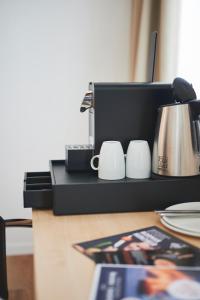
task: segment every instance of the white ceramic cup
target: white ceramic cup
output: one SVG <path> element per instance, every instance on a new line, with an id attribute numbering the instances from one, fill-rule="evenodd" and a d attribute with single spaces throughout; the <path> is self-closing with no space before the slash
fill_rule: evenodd
<path id="1" fill-rule="evenodd" d="M 131 140 L 129 144 L 126 157 L 126 177 L 138 179 L 149 178 L 151 174 L 151 155 L 149 147 L 148 142 L 144 140 Z"/>
<path id="2" fill-rule="evenodd" d="M 91 160 L 90 164 L 91 164 L 92 169 L 97 170 L 98 170 L 98 177 L 102 179 L 111 180 L 116 180 L 121 179 L 125 177 L 125 158 L 122 146 L 120 142 L 118 141 L 106 141 L 102 143 L 102 144 L 99 155 L 95 155 Z M 98 167 L 94 167 L 94 161 L 97 157 L 99 160 Z"/>

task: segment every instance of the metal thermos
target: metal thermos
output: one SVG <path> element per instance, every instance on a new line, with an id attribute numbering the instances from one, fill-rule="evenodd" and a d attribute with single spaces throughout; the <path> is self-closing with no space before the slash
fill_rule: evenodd
<path id="1" fill-rule="evenodd" d="M 199 117 L 200 109 L 200 100 L 194 100 L 186 103 L 177 103 L 161 106 L 158 110 L 158 116 L 153 149 L 152 170 L 155 174 L 166 176 L 194 176 L 200 174 L 200 157 L 199 153 L 200 145 L 200 137 L 199 133 L 200 125 Z"/>

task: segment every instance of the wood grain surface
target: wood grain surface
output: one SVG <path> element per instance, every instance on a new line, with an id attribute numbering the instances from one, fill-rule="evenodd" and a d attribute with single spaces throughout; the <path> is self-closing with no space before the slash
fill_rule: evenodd
<path id="1" fill-rule="evenodd" d="M 9 300 L 33 300 L 34 298 L 34 292 L 33 271 L 33 255 L 16 255 L 14 256 L 7 256 L 7 274 L 8 282 L 9 296 Z"/>
<path id="2" fill-rule="evenodd" d="M 54 216 L 51 210 L 42 211 L 36 209 L 33 213 L 34 251 L 35 283 L 36 300 L 53 300 L 57 299 L 62 300 L 66 299 L 77 300 L 88 300 L 95 266 L 94 262 L 77 251 L 71 246 L 75 243 L 104 237 L 105 236 L 117 234 L 149 226 L 156 225 L 177 236 L 195 245 L 200 247 L 200 239 L 186 236 L 168 230 L 160 223 L 159 218 L 154 212 L 125 213 L 109 214 L 76 215 L 72 216 Z"/>

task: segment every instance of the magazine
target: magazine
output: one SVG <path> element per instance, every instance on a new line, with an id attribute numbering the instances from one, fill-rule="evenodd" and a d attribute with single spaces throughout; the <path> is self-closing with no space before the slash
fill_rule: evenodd
<path id="1" fill-rule="evenodd" d="M 200 300 L 200 267 L 166 267 L 144 266 L 137 266 L 100 264 L 96 266 L 96 268 L 91 293 L 90 300 L 154 300 L 162 299 L 165 300 Z"/>
<path id="2" fill-rule="evenodd" d="M 154 226 L 138 230 L 124 233 L 99 239 L 84 242 L 72 245 L 79 251 L 95 261 L 97 263 L 122 264 L 158 265 L 159 264 L 165 265 L 194 266 L 200 266 L 200 252 L 199 248 L 193 246 L 188 243 L 169 234 L 158 227 Z"/>

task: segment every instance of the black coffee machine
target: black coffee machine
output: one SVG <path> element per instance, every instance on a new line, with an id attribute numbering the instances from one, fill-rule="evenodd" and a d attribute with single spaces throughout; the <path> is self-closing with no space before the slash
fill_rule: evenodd
<path id="1" fill-rule="evenodd" d="M 172 84 L 154 83 L 90 83 L 89 84 L 89 89 L 84 98 L 81 107 L 81 113 L 89 109 L 89 143 L 93 146 L 95 154 L 98 154 L 103 141 L 108 140 L 117 140 L 121 142 L 125 153 L 127 149 L 129 141 L 135 139 L 143 139 L 148 141 L 151 149 L 153 145 L 155 127 L 156 123 L 158 107 L 172 102 Z"/>
<path id="2" fill-rule="evenodd" d="M 158 107 L 168 104 L 173 102 L 172 84 L 166 84 L 159 82 L 153 82 L 155 65 L 157 32 L 152 33 L 149 55 L 148 72 L 148 82 L 142 83 L 106 83 L 90 82 L 88 90 L 85 95 L 81 105 L 80 111 L 84 112 L 89 109 L 89 136 L 88 145 L 84 145 L 85 151 L 81 150 L 81 145 L 69 153 L 69 147 L 66 148 L 66 167 L 68 171 L 79 170 L 91 170 L 90 165 L 90 158 L 95 154 L 99 153 L 102 143 L 107 140 L 116 140 L 121 142 L 123 147 L 124 153 L 126 153 L 129 142 L 134 139 L 140 139 L 147 140 L 152 151 L 153 145 Z M 76 166 L 77 157 L 79 157 L 79 167 Z"/>

